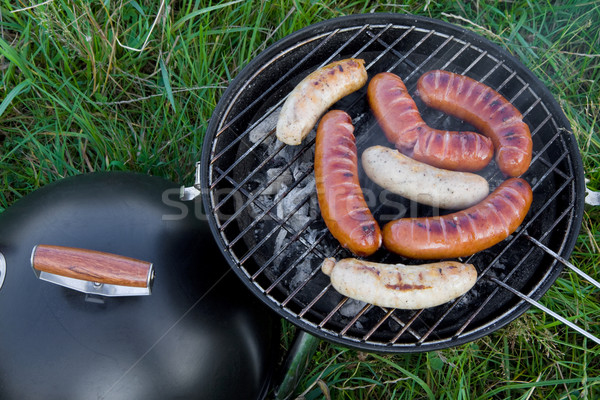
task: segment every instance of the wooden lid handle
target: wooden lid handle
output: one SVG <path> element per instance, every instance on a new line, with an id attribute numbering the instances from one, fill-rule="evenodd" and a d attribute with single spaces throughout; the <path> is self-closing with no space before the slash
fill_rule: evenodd
<path id="1" fill-rule="evenodd" d="M 67 247 L 47 245 L 37 245 L 33 250 L 31 258 L 32 267 L 38 271 L 97 284 L 104 284 L 144 288 L 148 288 L 152 285 L 153 275 L 152 263 L 118 255 L 90 250 Z"/>

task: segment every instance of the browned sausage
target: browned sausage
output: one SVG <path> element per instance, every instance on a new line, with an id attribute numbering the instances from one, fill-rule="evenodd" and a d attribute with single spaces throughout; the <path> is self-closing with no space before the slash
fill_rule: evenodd
<path id="1" fill-rule="evenodd" d="M 380 247 L 382 240 L 381 231 L 367 205 L 358 179 L 357 152 L 352 121 L 348 114 L 339 110 L 332 110 L 323 116 L 318 126 L 316 140 L 314 167 L 318 200 L 322 216 L 329 230 L 344 248 L 348 249 L 358 256 L 366 256 L 372 254 Z"/>
<path id="2" fill-rule="evenodd" d="M 532 156 L 532 141 L 529 127 L 523 120 L 522 114 L 506 99 L 496 91 L 484 84 L 466 76 L 455 74 L 447 71 L 435 70 L 423 74 L 419 79 L 417 85 L 417 93 L 425 104 L 461 119 L 473 125 L 478 131 L 492 139 L 496 152 L 495 158 L 500 169 L 505 175 L 513 177 L 521 175 L 526 172 L 529 167 Z"/>
<path id="3" fill-rule="evenodd" d="M 421 259 L 441 259 L 468 256 L 497 244 L 509 236 L 523 221 L 530 207 L 532 200 L 532 191 L 530 185 L 524 180 L 520 178 L 510 178 L 504 182 L 484 200 L 478 204 L 462 211 L 437 217 L 403 218 L 390 222 L 383 227 L 383 243 L 388 250 L 407 257 Z"/>
<path id="4" fill-rule="evenodd" d="M 389 141 L 394 144 L 399 151 L 408 156 L 417 160 L 439 168 L 471 172 L 481 170 L 491 161 L 494 151 L 492 141 L 484 136 L 471 132 L 443 131 L 429 127 L 422 118 L 415 103 L 402 80 L 395 74 L 385 72 L 378 74 L 372 78 L 369 84 L 367 93 L 369 102 L 375 116 Z"/>
<path id="5" fill-rule="evenodd" d="M 364 66 L 364 60 L 351 58 L 333 62 L 316 70 L 303 79 L 291 92 L 282 107 L 277 121 L 276 136 L 280 141 L 289 145 L 299 145 L 314 127 L 318 120 L 325 111 L 340 99 L 364 86 L 368 78 L 368 74 Z"/>
<path id="6" fill-rule="evenodd" d="M 472 264 L 465 264 L 452 261 L 445 261 L 428 264 L 412 265 L 376 263 L 352 258 L 346 258 L 338 261 L 334 258 L 325 258 L 320 270 L 331 278 L 331 285 L 340 293 L 351 298 L 383 307 L 406 309 L 418 309 L 432 307 L 445 303 L 462 295 L 473 287 L 477 279 L 477 271 Z"/>

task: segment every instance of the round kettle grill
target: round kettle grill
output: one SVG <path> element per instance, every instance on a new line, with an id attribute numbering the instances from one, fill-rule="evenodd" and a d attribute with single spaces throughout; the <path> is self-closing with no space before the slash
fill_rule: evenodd
<path id="1" fill-rule="evenodd" d="M 229 265 L 252 292 L 277 313 L 312 335 L 350 347 L 379 352 L 414 352 L 434 350 L 466 343 L 495 331 L 521 315 L 545 293 L 559 275 L 576 242 L 583 214 L 585 188 L 581 158 L 568 121 L 548 90 L 529 70 L 503 49 L 462 28 L 427 18 L 392 14 L 369 14 L 332 19 L 300 30 L 269 47 L 245 67 L 228 88 L 216 107 L 205 136 L 202 159 L 197 165 L 196 185 L 184 191 L 183 197 L 201 193 L 210 227 Z M 300 146 L 287 146 L 276 140 L 274 131 L 279 109 L 292 88 L 309 73 L 332 61 L 351 57 L 364 59 L 369 77 L 386 70 L 401 76 L 412 94 L 420 74 L 433 69 L 444 69 L 470 76 L 496 89 L 521 111 L 533 137 L 533 161 L 524 178 L 533 186 L 533 204 L 522 226 L 504 242 L 460 261 L 474 264 L 479 274 L 475 287 L 457 300 L 434 308 L 412 311 L 378 307 L 340 296 L 319 269 L 325 257 L 352 257 L 328 232 L 318 210 L 313 169 L 315 129 Z M 404 216 L 425 216 L 446 211 L 416 204 L 385 191 L 369 181 L 360 168 L 361 184 L 367 201 L 380 224 Z M 359 157 L 364 148 L 377 144 L 389 146 L 366 102 L 366 86 L 331 107 L 346 111 L 353 119 Z M 424 106 L 415 95 L 419 109 L 428 125 L 447 130 L 474 130 L 470 125 Z M 401 258 L 382 249 L 367 259 L 379 262 L 413 264 L 424 261 Z M 481 172 L 494 190 L 504 179 L 494 162 Z"/>

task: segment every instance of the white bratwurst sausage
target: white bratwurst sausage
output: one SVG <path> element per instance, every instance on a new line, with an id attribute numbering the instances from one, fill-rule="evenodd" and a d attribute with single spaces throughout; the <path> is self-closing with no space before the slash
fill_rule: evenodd
<path id="1" fill-rule="evenodd" d="M 350 298 L 383 307 L 405 309 L 419 309 L 433 307 L 447 302 L 460 296 L 472 288 L 476 281 L 477 273 L 473 265 L 450 261 L 419 265 L 385 264 L 365 261 L 353 258 L 343 259 L 337 262 L 334 258 L 326 258 L 321 267 L 322 272 L 330 276 L 332 286 L 340 293 Z"/>
<path id="2" fill-rule="evenodd" d="M 299 145 L 312 129 L 326 110 L 343 97 L 363 87 L 367 80 L 367 72 L 364 66 L 364 60 L 351 58 L 334 62 L 316 70 L 303 79 L 292 91 L 284 103 L 279 116 L 276 129 L 276 136 L 280 141 L 289 145 Z"/>
<path id="3" fill-rule="evenodd" d="M 437 168 L 415 160 L 394 149 L 382 146 L 373 146 L 366 149 L 362 154 L 362 165 L 368 177 L 381 187 L 416 202 L 444 209 L 463 209 L 475 205 L 484 199 L 489 193 L 489 185 L 486 179 L 479 175 L 473 173 L 453 171 Z"/>

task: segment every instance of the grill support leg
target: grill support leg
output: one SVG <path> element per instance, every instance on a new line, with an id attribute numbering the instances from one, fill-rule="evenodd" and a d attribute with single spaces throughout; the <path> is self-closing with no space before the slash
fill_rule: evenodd
<path id="1" fill-rule="evenodd" d="M 282 368 L 282 377 L 279 385 L 275 390 L 275 400 L 285 400 L 291 398 L 311 359 L 315 352 L 320 341 L 318 338 L 302 330 L 299 330 L 292 346 L 288 353 Z"/>

